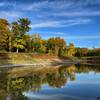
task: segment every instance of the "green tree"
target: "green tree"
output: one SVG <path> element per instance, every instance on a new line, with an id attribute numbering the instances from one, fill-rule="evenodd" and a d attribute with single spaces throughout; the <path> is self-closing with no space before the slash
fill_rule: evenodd
<path id="1" fill-rule="evenodd" d="M 31 29 L 30 25 L 31 21 L 26 18 L 19 18 L 18 20 L 12 23 L 12 30 L 15 34 L 16 35 L 19 37 L 23 37 L 28 31 L 29 33 L 30 28 Z"/>
<path id="2" fill-rule="evenodd" d="M 22 39 L 16 38 L 13 42 L 13 47 L 16 47 L 17 49 L 16 51 L 18 54 L 19 50 L 20 49 L 24 49 L 26 44 L 26 42 Z"/>
<path id="3" fill-rule="evenodd" d="M 26 18 L 21 18 L 19 19 L 15 22 L 12 23 L 12 27 L 13 37 L 12 42 L 13 40 L 13 47 L 16 48 L 17 48 L 17 53 L 19 49 L 23 49 L 26 47 L 24 46 L 28 47 L 25 45 L 29 44 L 27 43 L 28 41 L 27 42 L 28 38 L 24 38 L 27 37 L 26 33 L 31 29 L 30 24 L 31 22 Z M 26 42 L 26 43 L 25 44 L 25 42 Z"/>

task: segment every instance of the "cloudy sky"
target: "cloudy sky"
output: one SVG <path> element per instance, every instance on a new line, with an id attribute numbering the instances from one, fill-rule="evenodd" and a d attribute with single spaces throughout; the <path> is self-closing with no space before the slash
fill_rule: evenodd
<path id="1" fill-rule="evenodd" d="M 44 39 L 46 39 L 53 36 L 59 36 L 65 39 L 67 43 L 73 42 L 76 45 L 74 46 L 87 47 L 100 47 L 100 0 L 0 0 L 0 18 L 5 18 L 9 20 L 11 22 L 19 18 L 23 17 L 28 18 L 30 19 L 32 23 L 31 24 L 32 30 L 28 33 L 40 33 Z"/>

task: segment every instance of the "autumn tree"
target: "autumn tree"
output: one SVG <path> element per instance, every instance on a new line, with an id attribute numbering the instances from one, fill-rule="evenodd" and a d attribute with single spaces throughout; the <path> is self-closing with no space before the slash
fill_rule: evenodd
<path id="1" fill-rule="evenodd" d="M 46 40 L 43 40 L 41 36 L 38 34 L 33 34 L 32 36 L 33 48 L 34 53 L 35 52 L 42 53 L 46 53 Z"/>
<path id="2" fill-rule="evenodd" d="M 4 49 L 8 51 L 10 50 L 11 42 L 11 37 L 10 26 L 7 20 L 5 19 L 0 19 L 0 49 Z"/>
<path id="3" fill-rule="evenodd" d="M 75 56 L 80 57 L 82 56 L 82 53 L 81 48 L 77 47 L 76 50 Z"/>
<path id="4" fill-rule="evenodd" d="M 88 54 L 88 48 L 81 48 L 82 57 L 83 56 L 87 56 Z"/>
<path id="5" fill-rule="evenodd" d="M 26 43 L 25 46 L 25 52 L 27 52 L 28 53 L 33 51 L 33 43 L 31 35 L 27 34 L 23 36 L 23 41 L 24 39 Z"/>
<path id="6" fill-rule="evenodd" d="M 65 40 L 59 37 L 54 37 L 56 38 L 52 38 L 48 39 L 47 43 L 47 47 L 48 53 L 57 55 L 58 57 L 58 55 L 61 56 L 63 52 L 64 48 L 66 48 L 66 42 L 64 41 Z"/>
<path id="7" fill-rule="evenodd" d="M 91 53 L 92 52 L 87 48 L 76 48 L 76 51 L 75 56 L 81 57 L 84 56 L 89 56 L 87 55 Z M 90 52 L 90 53 L 89 53 L 89 52 Z"/>
<path id="8" fill-rule="evenodd" d="M 74 56 L 76 51 L 73 43 L 70 43 L 68 48 L 67 51 L 68 56 Z"/>
<path id="9" fill-rule="evenodd" d="M 41 34 L 35 33 L 31 35 L 33 41 L 41 40 L 43 38 L 39 35 Z"/>
<path id="10" fill-rule="evenodd" d="M 93 49 L 88 49 L 87 57 L 88 56 L 100 56 L 100 48 L 91 48 Z"/>

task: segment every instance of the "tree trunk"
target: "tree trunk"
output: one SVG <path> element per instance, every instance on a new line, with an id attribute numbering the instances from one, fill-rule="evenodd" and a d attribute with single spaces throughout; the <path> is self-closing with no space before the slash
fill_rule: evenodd
<path id="1" fill-rule="evenodd" d="M 18 53 L 19 49 L 18 47 L 16 52 Z"/>
<path id="2" fill-rule="evenodd" d="M 9 52 L 11 52 L 11 37 L 9 37 Z"/>

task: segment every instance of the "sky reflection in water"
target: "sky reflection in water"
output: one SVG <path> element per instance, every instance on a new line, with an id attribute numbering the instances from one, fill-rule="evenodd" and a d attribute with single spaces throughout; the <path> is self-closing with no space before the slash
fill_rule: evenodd
<path id="1" fill-rule="evenodd" d="M 0 73 L 0 100 L 40 100 L 80 100 L 99 100 L 100 94 L 100 65 L 94 65 L 80 64 L 76 64 L 78 65 L 73 65 L 69 67 L 55 68 L 47 68 L 35 71 L 37 70 L 32 69 L 25 72 L 18 69 L 18 71 L 13 70 L 15 69 L 10 69 L 8 70 L 4 73 Z M 19 74 L 20 72 L 22 74 Z M 3 78 L 2 76 L 3 74 Z M 18 72 L 19 70 L 19 73 Z"/>

